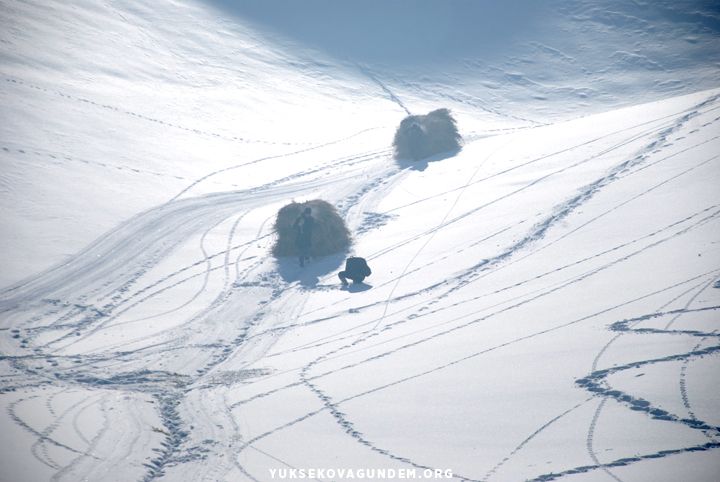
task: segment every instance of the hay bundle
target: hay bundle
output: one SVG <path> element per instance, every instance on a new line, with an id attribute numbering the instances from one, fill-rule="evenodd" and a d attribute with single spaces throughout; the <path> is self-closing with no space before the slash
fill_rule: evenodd
<path id="1" fill-rule="evenodd" d="M 457 129 L 456 123 L 449 110 L 445 108 L 441 108 L 424 115 L 409 116 L 402 120 L 396 132 L 393 143 L 396 159 L 411 159 L 416 161 L 443 152 L 459 148 L 461 139 Z"/>
<path id="2" fill-rule="evenodd" d="M 292 256 L 299 255 L 298 247 L 295 243 L 296 233 L 292 227 L 296 219 L 308 207 L 312 209 L 312 216 L 316 219 L 312 232 L 311 256 L 316 257 L 342 252 L 350 244 L 350 233 L 334 206 L 325 201 L 317 199 L 302 203 L 294 202 L 283 207 L 279 211 L 274 227 L 277 238 L 276 243 L 272 250 L 272 254 L 277 257 Z"/>

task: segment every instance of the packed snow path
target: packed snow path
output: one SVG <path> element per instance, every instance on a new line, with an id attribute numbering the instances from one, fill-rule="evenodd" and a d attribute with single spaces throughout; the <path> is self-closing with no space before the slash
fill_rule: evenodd
<path id="1" fill-rule="evenodd" d="M 270 468 L 450 470 L 460 480 L 546 480 L 548 475 L 605 473 L 619 480 L 635 480 L 635 474 L 687 470 L 716 474 L 720 416 L 715 402 L 720 298 L 720 194 L 716 189 L 720 164 L 720 92 L 715 91 L 471 142 L 453 158 L 407 165 L 390 162 L 388 150 L 371 148 L 342 157 L 327 156 L 320 167 L 253 189 L 192 197 L 190 192 L 128 220 L 64 263 L 5 291 L 2 296 L 4 407 L 3 429 L 15 442 L 3 455 L 3 467 L 54 480 L 150 480 L 163 474 L 171 480 L 271 479 Z M 297 193 L 335 203 L 357 236 L 352 250 L 367 257 L 374 272 L 368 289 L 339 290 L 336 275 L 345 254 L 316 260 L 303 270 L 291 259 L 268 259 L 274 213 Z M 27 451 L 33 455 L 35 467 L 13 465 Z"/>

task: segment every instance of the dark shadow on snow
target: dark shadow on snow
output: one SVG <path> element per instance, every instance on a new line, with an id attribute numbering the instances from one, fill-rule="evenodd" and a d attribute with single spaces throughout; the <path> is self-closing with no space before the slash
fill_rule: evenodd
<path id="1" fill-rule="evenodd" d="M 462 147 L 444 152 L 416 161 L 409 159 L 399 159 L 395 161 L 401 169 L 408 169 L 420 171 L 424 171 L 428 167 L 430 163 L 444 160 L 456 156 L 462 149 Z"/>
<path id="2" fill-rule="evenodd" d="M 361 283 L 357 284 L 353 283 L 351 283 L 346 286 L 341 288 L 342 289 L 347 291 L 351 293 L 356 293 L 366 291 L 372 288 L 372 285 L 369 285 L 365 283 Z"/>
<path id="3" fill-rule="evenodd" d="M 312 260 L 303 267 L 299 267 L 299 259 L 296 257 L 284 257 L 274 258 L 277 267 L 277 271 L 285 283 L 291 283 L 299 281 L 302 286 L 309 287 L 316 287 L 322 278 L 344 266 L 345 261 L 349 254 L 347 250 L 340 253 L 311 259 Z M 335 277 L 338 282 L 339 285 L 339 279 Z"/>

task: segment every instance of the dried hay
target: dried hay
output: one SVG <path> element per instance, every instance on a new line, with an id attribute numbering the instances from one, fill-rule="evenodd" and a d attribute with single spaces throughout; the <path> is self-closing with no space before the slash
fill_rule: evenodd
<path id="1" fill-rule="evenodd" d="M 311 241 L 311 256 L 316 257 L 329 255 L 343 251 L 350 243 L 350 233 L 334 206 L 325 201 L 317 199 L 301 203 L 292 202 L 280 209 L 274 226 L 274 230 L 277 236 L 276 243 L 272 250 L 272 254 L 277 257 L 294 256 L 299 254 L 298 246 L 295 244 L 296 234 L 292 227 L 296 219 L 308 206 L 312 211 L 312 215 L 315 219 Z"/>
<path id="2" fill-rule="evenodd" d="M 393 144 L 396 159 L 411 159 L 416 161 L 443 152 L 458 149 L 462 139 L 457 129 L 456 123 L 449 110 L 445 108 L 441 108 L 424 115 L 409 116 L 402 120 L 395 134 Z"/>

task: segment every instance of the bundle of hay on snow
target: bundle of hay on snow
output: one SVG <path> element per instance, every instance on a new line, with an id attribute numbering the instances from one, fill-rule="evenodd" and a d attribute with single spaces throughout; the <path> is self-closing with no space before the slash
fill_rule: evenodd
<path id="1" fill-rule="evenodd" d="M 396 159 L 409 159 L 416 160 L 424 159 L 436 154 L 459 148 L 461 139 L 457 129 L 456 123 L 449 110 L 445 108 L 441 108 L 424 115 L 409 116 L 402 120 L 396 132 L 393 143 Z"/>
<path id="2" fill-rule="evenodd" d="M 311 241 L 311 256 L 316 257 L 342 252 L 350 244 L 350 233 L 334 206 L 325 201 L 317 199 L 302 203 L 293 202 L 283 207 L 279 211 L 274 227 L 277 238 L 276 243 L 272 250 L 272 254 L 277 257 L 296 256 L 299 252 L 298 247 L 295 243 L 296 233 L 293 229 L 293 225 L 298 216 L 308 207 L 312 210 L 312 215 L 315 219 Z"/>

